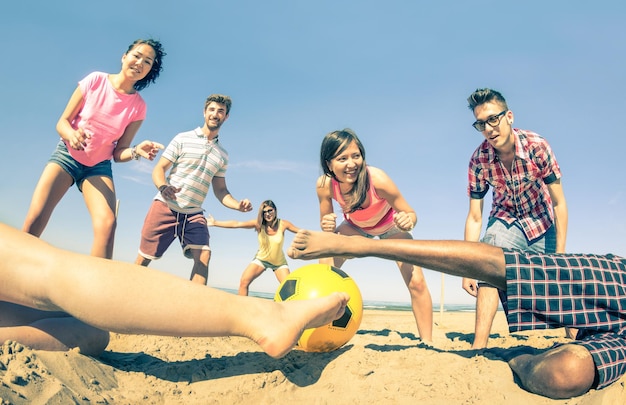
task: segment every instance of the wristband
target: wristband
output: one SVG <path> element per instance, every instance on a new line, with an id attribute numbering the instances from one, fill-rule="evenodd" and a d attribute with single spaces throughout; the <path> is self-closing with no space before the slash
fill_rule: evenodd
<path id="1" fill-rule="evenodd" d="M 137 146 L 133 146 L 131 149 L 131 159 L 134 160 L 139 160 L 140 156 L 136 151 Z"/>

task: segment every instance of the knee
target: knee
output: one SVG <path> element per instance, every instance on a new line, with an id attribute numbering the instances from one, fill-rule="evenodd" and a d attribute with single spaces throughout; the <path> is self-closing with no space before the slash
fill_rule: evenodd
<path id="1" fill-rule="evenodd" d="M 211 250 L 201 250 L 198 259 L 198 261 L 202 264 L 208 267 L 209 262 L 211 257 Z"/>
<path id="2" fill-rule="evenodd" d="M 110 235 L 114 233 L 117 225 L 116 219 L 114 213 L 108 212 L 97 216 L 93 218 L 93 224 L 96 234 L 106 234 Z"/>
<path id="3" fill-rule="evenodd" d="M 250 285 L 253 280 L 247 277 L 243 277 L 243 275 L 240 279 L 239 286 L 242 287 L 246 288 Z"/>
<path id="4" fill-rule="evenodd" d="M 593 385 L 595 378 L 595 365 L 592 357 L 589 351 L 582 346 L 576 345 L 565 345 L 547 352 L 542 356 L 543 360 L 536 363 L 534 368 L 533 381 L 527 381 L 530 390 L 547 396 L 553 398 L 569 398 L 581 395 L 587 392 Z"/>
<path id="5" fill-rule="evenodd" d="M 417 295 L 421 295 L 428 292 L 428 287 L 426 283 L 425 279 L 422 275 L 418 275 L 414 272 L 408 284 L 408 288 L 412 294 Z"/>
<path id="6" fill-rule="evenodd" d="M 552 367 L 552 379 L 554 388 L 561 392 L 566 393 L 564 397 L 569 397 L 581 395 L 589 390 L 593 384 L 595 377 L 595 365 L 590 352 L 582 346 L 576 345 L 569 345 L 558 355 L 557 359 L 558 367 Z"/>
<path id="7" fill-rule="evenodd" d="M 79 347 L 81 354 L 88 355 L 88 356 L 97 357 L 103 353 L 105 349 L 108 345 L 110 340 L 110 332 L 102 330 L 96 328 L 92 328 L 92 330 L 84 334 L 84 341 L 80 343 Z"/>

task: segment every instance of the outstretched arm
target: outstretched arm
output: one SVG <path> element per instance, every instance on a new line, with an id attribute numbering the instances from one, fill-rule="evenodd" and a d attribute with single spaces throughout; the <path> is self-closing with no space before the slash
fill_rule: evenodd
<path id="1" fill-rule="evenodd" d="M 296 233 L 301 229 L 290 222 L 286 220 L 282 219 L 281 221 L 284 225 L 285 230 L 288 230 L 294 233 Z"/>
<path id="2" fill-rule="evenodd" d="M 207 225 L 212 226 L 224 228 L 244 228 L 248 229 L 256 227 L 256 219 L 246 221 L 228 220 L 215 220 L 211 215 L 207 215 Z"/>

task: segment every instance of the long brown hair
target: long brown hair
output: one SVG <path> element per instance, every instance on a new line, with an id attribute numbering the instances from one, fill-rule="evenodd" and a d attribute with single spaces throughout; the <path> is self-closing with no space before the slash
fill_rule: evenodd
<path id="1" fill-rule="evenodd" d="M 337 179 L 335 175 L 329 168 L 330 161 L 346 150 L 350 143 L 355 142 L 361 154 L 363 161 L 361 168 L 353 187 L 345 199 L 346 205 L 344 211 L 348 213 L 356 211 L 365 202 L 370 183 L 365 156 L 365 150 L 363 145 L 353 130 L 346 128 L 346 129 L 334 131 L 327 134 L 323 139 L 320 151 L 320 163 L 325 176 Z"/>
<path id="2" fill-rule="evenodd" d="M 275 203 L 271 200 L 266 200 L 261 203 L 259 209 L 257 219 L 256 227 L 257 232 L 261 232 L 262 227 L 269 226 L 273 228 L 277 225 L 279 220 L 277 210 Z M 275 214 L 274 219 L 269 223 L 265 220 L 264 216 L 264 212 L 263 212 L 266 207 L 274 208 Z"/>

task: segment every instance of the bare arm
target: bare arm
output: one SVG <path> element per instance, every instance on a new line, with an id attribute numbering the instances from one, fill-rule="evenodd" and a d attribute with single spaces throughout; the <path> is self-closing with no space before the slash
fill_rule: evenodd
<path id="1" fill-rule="evenodd" d="M 300 228 L 294 225 L 290 222 L 286 220 L 282 219 L 281 220 L 285 230 L 288 230 L 293 233 L 297 233 L 300 229 Z"/>
<path id="2" fill-rule="evenodd" d="M 396 185 L 386 173 L 380 169 L 370 166 L 369 169 L 373 184 L 379 196 L 387 200 L 392 207 L 397 213 L 394 217 L 394 221 L 399 228 L 406 231 L 411 231 L 417 222 L 417 216 L 414 210 L 405 199 Z"/>
<path id="3" fill-rule="evenodd" d="M 331 179 L 324 175 L 317 179 L 316 190 L 318 196 L 320 212 L 320 226 L 323 231 L 330 232 L 335 232 L 337 215 L 334 212 L 332 200 L 331 183 Z"/>
<path id="4" fill-rule="evenodd" d="M 56 125 L 56 129 L 62 139 L 68 142 L 71 147 L 77 150 L 82 150 L 86 144 L 86 139 L 90 136 L 81 128 L 76 130 L 72 128 L 71 123 L 82 108 L 84 104 L 82 92 L 78 86 L 74 91 Z"/>
<path id="5" fill-rule="evenodd" d="M 565 253 L 567 228 L 568 226 L 568 211 L 566 201 L 561 183 L 561 179 L 559 179 L 547 186 L 552 200 L 555 217 L 556 237 L 556 253 Z"/>
<path id="6" fill-rule="evenodd" d="M 464 240 L 474 242 L 479 241 L 482 224 L 482 215 L 484 204 L 484 199 L 476 199 L 470 198 L 469 205 L 469 210 L 465 225 L 464 236 Z"/>
<path id="7" fill-rule="evenodd" d="M 250 229 L 256 227 L 256 219 L 246 221 L 228 220 L 215 220 L 210 214 L 207 218 L 207 225 L 212 226 L 224 228 L 243 228 Z"/>
<path id="8" fill-rule="evenodd" d="M 118 141 L 115 149 L 113 152 L 113 157 L 115 162 L 126 162 L 132 160 L 132 154 L 130 146 L 131 143 L 142 124 L 144 120 L 140 120 L 131 122 L 125 129 L 123 134 Z"/>
<path id="9" fill-rule="evenodd" d="M 229 191 L 227 187 L 225 177 L 220 177 L 214 176 L 212 182 L 213 191 L 215 196 L 225 207 L 243 212 L 247 212 L 252 210 L 252 205 L 249 200 L 245 199 L 239 201 L 234 198 Z"/>
<path id="10" fill-rule="evenodd" d="M 131 144 L 143 121 L 141 120 L 132 122 L 126 127 L 122 136 L 118 141 L 115 149 L 113 153 L 114 162 L 126 162 L 132 160 L 134 154 L 131 150 Z M 162 144 L 148 140 L 144 140 L 135 147 L 135 153 L 139 156 L 143 157 L 149 160 L 153 160 L 156 156 L 159 150 L 165 148 Z"/>
<path id="11" fill-rule="evenodd" d="M 160 191 L 162 195 L 165 199 L 176 200 L 176 193 L 182 189 L 169 185 L 166 180 L 166 175 L 167 171 L 171 168 L 172 162 L 165 158 L 161 157 L 155 166 L 152 172 L 152 179 L 155 186 Z"/>
<path id="12" fill-rule="evenodd" d="M 469 205 L 469 210 L 465 225 L 464 236 L 464 240 L 475 242 L 479 241 L 482 224 L 482 215 L 484 204 L 484 199 L 476 199 L 470 198 Z M 462 278 L 462 288 L 472 296 L 477 296 L 478 285 L 475 279 L 467 278 Z"/>

